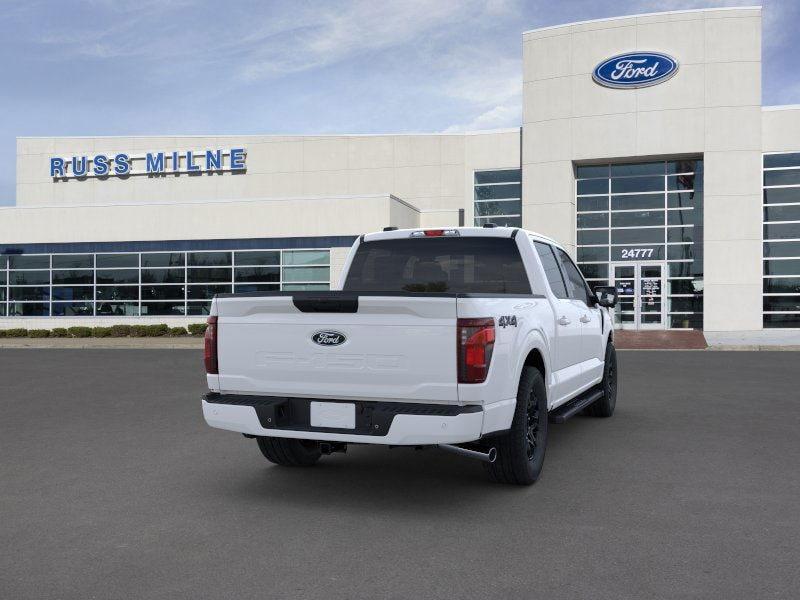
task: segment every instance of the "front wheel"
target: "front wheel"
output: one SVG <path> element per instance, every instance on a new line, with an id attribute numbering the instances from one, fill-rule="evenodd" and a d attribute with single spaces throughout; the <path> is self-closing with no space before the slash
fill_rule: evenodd
<path id="1" fill-rule="evenodd" d="M 520 485 L 532 485 L 539 477 L 543 467 L 547 439 L 548 427 L 547 400 L 544 379 L 540 371 L 533 367 L 528 367 L 523 370 L 519 385 L 515 413 L 510 430 L 497 440 L 497 460 L 487 465 L 490 478 L 497 482 Z"/>
<path id="2" fill-rule="evenodd" d="M 313 466 L 320 459 L 321 451 L 319 441 L 268 437 L 256 437 L 257 445 L 266 459 L 275 464 L 283 466 L 304 467 Z"/>
<path id="3" fill-rule="evenodd" d="M 586 408 L 586 414 L 596 417 L 606 418 L 613 415 L 615 408 L 617 393 L 617 386 L 618 376 L 616 352 L 613 343 L 609 340 L 606 347 L 603 379 L 600 385 L 604 395 Z"/>

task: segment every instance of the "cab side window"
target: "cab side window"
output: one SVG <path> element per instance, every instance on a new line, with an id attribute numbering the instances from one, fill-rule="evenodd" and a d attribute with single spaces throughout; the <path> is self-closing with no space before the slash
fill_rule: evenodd
<path id="1" fill-rule="evenodd" d="M 544 270 L 550 289 L 557 298 L 564 299 L 569 298 L 564 280 L 552 247 L 548 244 L 534 240 L 534 245 L 542 263 Z"/>
<path id="2" fill-rule="evenodd" d="M 563 250 L 557 248 L 556 251 L 558 258 L 567 280 L 567 285 L 570 297 L 574 299 L 583 301 L 587 306 L 591 306 L 588 287 L 580 272 L 571 259 Z"/>

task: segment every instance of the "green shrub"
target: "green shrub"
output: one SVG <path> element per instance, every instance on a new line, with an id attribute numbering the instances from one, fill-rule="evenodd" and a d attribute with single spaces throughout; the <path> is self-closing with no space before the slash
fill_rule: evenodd
<path id="1" fill-rule="evenodd" d="M 93 327 L 91 333 L 92 337 L 99 338 L 105 338 L 111 336 L 111 327 L 105 327 L 99 326 L 97 327 Z"/>
<path id="2" fill-rule="evenodd" d="M 164 336 L 168 334 L 170 328 L 165 324 L 159 324 L 155 325 L 146 325 L 146 337 L 157 337 Z"/>
<path id="3" fill-rule="evenodd" d="M 19 337 L 27 337 L 28 330 L 24 328 L 13 328 L 5 330 L 5 337 L 10 337 L 14 338 Z"/>
<path id="4" fill-rule="evenodd" d="M 50 336 L 50 330 L 44 329 L 29 329 L 28 332 L 28 337 L 33 338 L 46 338 Z"/>
<path id="5" fill-rule="evenodd" d="M 188 333 L 185 327 L 170 327 L 167 336 L 173 337 L 186 336 Z"/>
<path id="6" fill-rule="evenodd" d="M 83 326 L 76 326 L 68 328 L 68 332 L 71 337 L 80 338 L 86 338 L 91 337 L 92 333 L 92 328 Z"/>
<path id="7" fill-rule="evenodd" d="M 190 335 L 199 336 L 203 336 L 208 325 L 205 323 L 193 323 L 188 325 L 188 331 Z"/>
<path id="8" fill-rule="evenodd" d="M 144 325 L 132 325 L 130 328 L 130 337 L 147 337 L 148 326 Z"/>
<path id="9" fill-rule="evenodd" d="M 6 337 L 6 330 L 0 330 L 0 338 Z"/>
<path id="10" fill-rule="evenodd" d="M 109 334 L 113 337 L 127 337 L 131 335 L 131 325 L 126 325 L 119 324 L 117 325 L 112 325 L 110 328 L 111 333 Z"/>
<path id="11" fill-rule="evenodd" d="M 53 328 L 50 333 L 50 337 L 58 337 L 60 338 L 69 337 L 68 329 L 64 328 Z"/>

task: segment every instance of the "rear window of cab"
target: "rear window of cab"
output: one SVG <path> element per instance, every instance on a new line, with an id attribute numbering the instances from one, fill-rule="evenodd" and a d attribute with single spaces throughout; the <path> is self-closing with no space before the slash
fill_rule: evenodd
<path id="1" fill-rule="evenodd" d="M 376 292 L 418 292 L 502 294 L 531 294 L 531 288 L 516 242 L 509 238 L 487 237 L 427 237 L 370 241 L 361 243 L 356 252 L 343 287 L 347 291 Z"/>

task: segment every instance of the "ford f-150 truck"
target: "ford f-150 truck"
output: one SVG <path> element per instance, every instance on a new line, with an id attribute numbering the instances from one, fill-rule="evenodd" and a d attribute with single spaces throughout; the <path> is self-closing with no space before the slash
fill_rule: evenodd
<path id="1" fill-rule="evenodd" d="M 566 251 L 551 239 L 518 228 L 490 227 L 399 230 L 395 228 L 359 236 L 348 254 L 338 290 L 322 291 L 222 294 L 213 299 L 205 337 L 205 363 L 210 391 L 201 401 L 206 423 L 255 438 L 263 455 L 271 462 L 288 466 L 311 466 L 324 454 L 345 450 L 348 443 L 427 447 L 432 446 L 484 460 L 492 480 L 529 485 L 538 479 L 544 460 L 549 422 L 560 422 L 579 412 L 609 418 L 616 407 L 617 374 L 611 309 L 617 300 L 614 287 L 590 288 Z"/>

